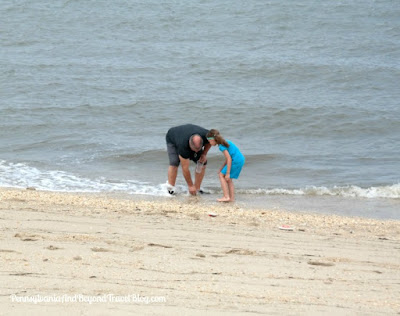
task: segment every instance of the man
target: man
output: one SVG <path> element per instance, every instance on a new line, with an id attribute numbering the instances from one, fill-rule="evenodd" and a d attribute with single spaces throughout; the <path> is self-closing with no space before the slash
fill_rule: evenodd
<path id="1" fill-rule="evenodd" d="M 169 129 L 166 135 L 167 149 L 169 158 L 168 179 L 168 190 L 170 194 L 174 194 L 175 190 L 174 186 L 175 186 L 179 165 L 182 166 L 183 175 L 187 183 L 190 194 L 195 195 L 200 191 L 200 186 L 204 177 L 205 171 L 205 166 L 207 162 L 207 153 L 211 146 L 208 141 L 206 135 L 209 131 L 202 127 L 190 124 L 178 126 Z M 191 160 L 195 162 L 199 161 L 205 164 L 200 173 L 195 172 L 195 178 L 193 183 L 189 168 Z"/>

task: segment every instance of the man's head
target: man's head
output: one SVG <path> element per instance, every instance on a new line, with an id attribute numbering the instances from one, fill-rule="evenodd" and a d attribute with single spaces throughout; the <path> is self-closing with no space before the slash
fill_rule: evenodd
<path id="1" fill-rule="evenodd" d="M 190 147 L 194 152 L 198 152 L 202 149 L 203 145 L 203 140 L 201 136 L 197 134 L 195 134 L 190 137 L 189 142 Z"/>

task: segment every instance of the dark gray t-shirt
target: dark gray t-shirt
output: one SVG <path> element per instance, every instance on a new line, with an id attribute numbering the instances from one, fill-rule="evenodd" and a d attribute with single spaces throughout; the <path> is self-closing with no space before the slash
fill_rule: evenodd
<path id="1" fill-rule="evenodd" d="M 202 151 L 197 153 L 193 152 L 190 147 L 189 142 L 190 137 L 195 134 L 199 134 L 203 140 L 203 146 L 209 143 L 206 137 L 208 130 L 202 127 L 196 125 L 190 124 L 178 126 L 169 129 L 166 136 L 166 142 L 174 145 L 177 149 L 179 155 L 186 159 L 197 160 L 202 153 Z"/>

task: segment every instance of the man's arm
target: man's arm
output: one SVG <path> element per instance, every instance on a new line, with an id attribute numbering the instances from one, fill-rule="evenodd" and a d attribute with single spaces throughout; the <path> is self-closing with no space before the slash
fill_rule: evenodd
<path id="1" fill-rule="evenodd" d="M 187 183 L 189 190 L 190 194 L 195 195 L 197 191 L 192 181 L 191 174 L 189 168 L 190 164 L 190 160 L 188 159 L 186 159 L 179 155 L 179 157 L 182 168 L 183 175 Z"/>
<path id="2" fill-rule="evenodd" d="M 207 154 L 209 150 L 211 147 L 211 146 L 209 143 L 204 145 L 204 150 L 199 160 L 200 162 L 205 163 L 207 159 Z"/>

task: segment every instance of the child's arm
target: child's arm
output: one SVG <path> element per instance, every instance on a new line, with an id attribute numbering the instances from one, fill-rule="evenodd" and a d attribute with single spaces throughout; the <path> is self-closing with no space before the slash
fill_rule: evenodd
<path id="1" fill-rule="evenodd" d="M 230 174 L 232 163 L 232 159 L 228 151 L 229 150 L 224 150 L 223 153 L 226 159 L 224 166 L 227 165 L 227 169 L 226 173 L 225 178 L 228 179 L 230 178 Z"/>
<path id="2" fill-rule="evenodd" d="M 223 168 L 224 168 L 227 163 L 226 159 L 223 165 L 222 165 L 219 171 L 220 172 L 221 172 Z"/>

